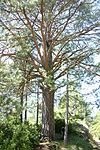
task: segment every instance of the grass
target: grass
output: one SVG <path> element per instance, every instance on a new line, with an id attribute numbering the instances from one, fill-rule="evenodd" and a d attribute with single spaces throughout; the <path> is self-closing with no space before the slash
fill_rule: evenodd
<path id="1" fill-rule="evenodd" d="M 71 133 L 70 135 L 69 133 L 68 139 L 68 143 L 66 147 L 64 147 L 63 140 L 56 140 L 56 142 L 54 141 L 40 144 L 41 150 L 94 150 L 94 146 L 95 148 L 95 150 L 100 150 L 96 148 L 96 145 L 93 145 L 91 141 L 89 140 L 87 140 L 82 136 L 78 133 L 79 134 L 75 133 Z M 58 146 L 59 144 L 60 148 L 56 148 L 52 147 L 52 145 L 56 145 L 55 143 L 59 143 L 57 144 Z M 50 145 L 52 148 L 51 149 L 47 146 Z M 40 148 L 36 149 L 34 150 L 40 150 L 38 149 Z"/>
<path id="2" fill-rule="evenodd" d="M 78 124 L 73 124 L 73 126 L 70 126 L 70 128 L 68 138 L 68 142 L 67 146 L 64 147 L 63 138 L 62 140 L 63 136 L 62 133 L 57 133 L 56 136 L 56 142 L 54 141 L 50 142 L 49 145 L 51 145 L 52 148 L 50 150 L 56 150 L 60 150 L 59 148 L 54 148 L 52 147 L 53 143 L 59 142 L 58 143 L 58 144 L 61 148 L 61 150 L 95 150 L 99 150 L 99 148 L 97 148 L 97 145 L 91 135 L 86 127 L 82 125 L 77 123 Z M 44 142 L 45 146 L 40 150 L 49 150 L 49 146 L 48 148 L 48 144 L 45 143 Z M 56 145 L 55 143 L 54 145 Z"/>
<path id="3" fill-rule="evenodd" d="M 81 132 L 76 132 L 78 131 L 70 133 L 68 136 L 68 143 L 66 147 L 65 146 L 66 150 L 93 150 L 95 147 L 95 150 L 98 149 L 96 150 L 100 150 L 96 147 L 98 146 L 92 141 L 95 141 L 91 138 L 85 138 L 89 136 L 82 133 L 82 128 L 78 130 L 81 130 Z M 64 148 L 63 140 L 57 140 L 57 142 L 59 142 L 61 147 Z"/>
<path id="4" fill-rule="evenodd" d="M 89 141 L 84 139 L 84 138 L 74 134 L 70 134 L 68 139 L 68 143 L 66 147 L 65 148 L 68 150 L 93 150 L 93 144 Z M 64 147 L 63 141 L 64 140 L 58 140 L 58 142 L 59 142 L 61 147 Z"/>
<path id="5" fill-rule="evenodd" d="M 93 150 L 93 145 L 87 140 L 86 140 L 82 137 L 78 135 L 74 135 L 73 134 L 69 135 L 68 147 L 67 145 L 67 147 L 71 149 L 82 150 Z"/>

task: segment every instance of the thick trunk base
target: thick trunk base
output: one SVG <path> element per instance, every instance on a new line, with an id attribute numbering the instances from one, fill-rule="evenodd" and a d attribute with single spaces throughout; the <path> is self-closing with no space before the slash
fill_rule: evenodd
<path id="1" fill-rule="evenodd" d="M 42 129 L 43 137 L 46 137 L 50 139 L 48 140 L 53 140 L 55 137 L 55 131 L 54 116 L 54 93 L 52 90 L 51 92 L 49 88 L 46 89 L 44 89 L 42 90 L 43 94 L 42 109 Z"/>

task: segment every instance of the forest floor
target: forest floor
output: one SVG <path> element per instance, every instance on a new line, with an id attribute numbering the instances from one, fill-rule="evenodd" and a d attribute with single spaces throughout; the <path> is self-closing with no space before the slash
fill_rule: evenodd
<path id="1" fill-rule="evenodd" d="M 53 150 L 51 149 L 55 150 L 57 150 L 49 147 L 53 144 L 51 143 L 45 142 L 47 143 L 40 143 L 39 146 L 32 150 Z M 69 150 L 69 149 L 62 147 L 58 148 L 56 149 L 58 150 Z"/>
<path id="2" fill-rule="evenodd" d="M 61 137 L 61 133 L 58 135 L 57 136 L 56 141 L 49 142 L 45 142 L 38 144 L 40 145 L 33 150 L 100 150 L 100 140 L 94 140 L 92 136 L 89 132 L 88 128 L 81 124 L 77 124 L 77 127 L 74 128 L 76 128 L 76 132 L 73 132 L 68 135 L 68 142 L 67 146 L 64 146 L 63 141 L 63 136 Z M 60 138 L 58 138 L 59 136 Z"/>
<path id="3" fill-rule="evenodd" d="M 100 149 L 97 144 L 98 143 L 93 143 L 93 140 L 91 143 L 90 139 L 88 142 L 88 140 L 84 140 L 84 137 L 83 139 L 79 137 L 78 138 L 76 134 L 76 137 L 75 134 L 72 138 L 72 134 L 69 139 L 68 145 L 65 147 L 64 148 L 63 140 L 57 141 L 58 142 L 53 141 L 55 142 L 50 142 L 40 143 L 39 146 L 32 150 L 100 150 Z M 60 146 L 55 146 L 55 145 L 59 145 Z M 76 138 L 76 142 L 75 139 L 74 138 Z"/>

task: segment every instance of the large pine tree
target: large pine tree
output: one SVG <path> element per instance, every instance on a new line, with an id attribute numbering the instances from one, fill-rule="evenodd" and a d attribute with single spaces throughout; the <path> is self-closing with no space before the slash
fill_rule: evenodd
<path id="1" fill-rule="evenodd" d="M 52 1 L 44 0 L 37 0 L 36 2 L 27 0 L 22 1 L 22 2 L 14 0 L 12 1 L 5 1 L 0 1 L 0 11 L 1 9 L 0 15 L 1 37 L 0 44 L 1 42 L 0 51 L 1 57 L 5 56 L 12 57 L 16 59 L 20 59 L 32 65 L 34 70 L 34 77 L 39 78 L 40 86 L 42 90 L 43 94 L 42 113 L 42 127 L 43 135 L 49 137 L 49 139 L 53 139 L 55 135 L 54 118 L 54 104 L 55 84 L 57 80 L 61 77 L 66 74 L 66 70 L 70 70 L 75 68 L 75 66 L 81 67 L 91 72 L 96 74 L 91 68 L 87 68 L 86 66 L 81 64 L 83 61 L 99 51 L 98 42 L 98 31 L 100 24 L 98 20 L 99 15 L 96 6 L 98 1 L 84 0 L 50 0 Z"/>

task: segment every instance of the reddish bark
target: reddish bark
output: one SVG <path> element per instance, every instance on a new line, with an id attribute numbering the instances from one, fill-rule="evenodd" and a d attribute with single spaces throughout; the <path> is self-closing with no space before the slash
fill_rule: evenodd
<path id="1" fill-rule="evenodd" d="M 50 91 L 50 88 L 46 88 L 41 91 L 43 91 L 43 95 L 42 108 L 42 132 L 44 137 L 48 137 L 50 139 L 48 140 L 53 139 L 55 138 L 55 133 L 54 118 L 54 91 Z"/>

